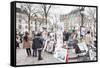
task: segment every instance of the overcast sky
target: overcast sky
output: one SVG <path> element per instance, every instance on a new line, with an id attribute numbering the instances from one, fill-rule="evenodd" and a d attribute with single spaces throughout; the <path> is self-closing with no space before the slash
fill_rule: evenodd
<path id="1" fill-rule="evenodd" d="M 57 5 L 53 5 L 50 11 L 51 11 L 52 15 L 53 13 L 56 14 L 66 14 L 73 10 L 74 9 L 76 8 L 73 6 L 69 6 Z M 22 3 L 17 3 L 17 5 L 15 6 L 20 7 Z M 34 7 L 34 6 L 33 5 L 33 7 Z"/>
<path id="2" fill-rule="evenodd" d="M 51 16 L 57 15 L 57 17 L 58 17 L 63 14 L 67 14 L 71 12 L 71 11 L 76 9 L 77 8 L 79 7 L 77 6 L 69 6 L 57 5 L 52 5 L 51 10 L 50 8 L 50 12 L 49 10 Z M 33 7 L 37 9 L 40 8 L 40 7 L 39 8 L 40 4 L 33 4 Z M 22 6 L 20 5 L 24 3 L 17 3 L 17 5 L 15 6 L 19 7 Z M 87 8 L 89 7 L 85 7 L 85 9 L 84 13 L 87 14 Z M 38 9 L 40 10 L 42 9 Z M 93 7 L 92 6 L 92 8 L 93 8 Z"/>

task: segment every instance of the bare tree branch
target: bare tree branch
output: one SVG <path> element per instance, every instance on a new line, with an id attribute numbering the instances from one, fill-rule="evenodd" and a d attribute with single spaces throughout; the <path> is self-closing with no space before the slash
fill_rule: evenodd
<path id="1" fill-rule="evenodd" d="M 47 13 L 47 15 L 51 7 L 51 4 L 48 8 Z"/>

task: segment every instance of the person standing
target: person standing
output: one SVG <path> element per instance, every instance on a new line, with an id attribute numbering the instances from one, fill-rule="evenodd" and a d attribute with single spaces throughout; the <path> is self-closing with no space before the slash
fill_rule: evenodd
<path id="1" fill-rule="evenodd" d="M 94 50 L 95 48 L 93 44 L 91 43 L 93 43 L 93 39 L 91 35 L 90 31 L 87 31 L 87 33 L 85 37 L 85 42 L 88 48 L 88 53 L 87 53 L 89 57 L 90 60 L 94 60 L 95 59 Z"/>
<path id="2" fill-rule="evenodd" d="M 32 47 L 33 53 L 33 57 L 37 57 L 37 45 L 35 45 L 36 43 L 36 38 L 37 32 L 34 32 L 34 34 L 32 34 L 34 38 L 33 37 L 32 43 Z"/>
<path id="3" fill-rule="evenodd" d="M 67 41 L 66 42 L 69 40 L 69 34 L 66 29 L 64 29 L 63 36 L 63 41 Z"/>
<path id="4" fill-rule="evenodd" d="M 18 33 L 16 31 L 16 48 L 20 48 L 19 44 L 20 42 L 20 38 Z"/>
<path id="5" fill-rule="evenodd" d="M 23 34 L 20 32 L 19 33 L 20 39 L 20 43 L 22 43 Z"/>
<path id="6" fill-rule="evenodd" d="M 32 46 L 33 52 L 33 56 L 37 56 L 37 50 L 38 52 L 38 60 L 42 60 L 42 58 L 41 54 L 43 46 L 43 42 L 40 37 L 41 36 L 38 32 L 35 36 L 35 39 L 34 37 Z"/>
<path id="7" fill-rule="evenodd" d="M 87 30 L 87 33 L 85 37 L 85 42 L 88 47 L 90 45 L 90 41 L 91 43 L 93 41 L 92 37 L 89 30 L 88 32 Z"/>
<path id="8" fill-rule="evenodd" d="M 28 32 L 25 32 L 25 35 L 23 41 L 23 48 L 25 48 L 27 53 L 27 56 L 31 56 L 31 52 L 29 40 L 28 35 L 29 35 Z"/>
<path id="9" fill-rule="evenodd" d="M 43 43 L 43 47 L 46 43 L 47 38 L 48 40 L 48 33 L 45 29 L 41 34 L 42 34 Z"/>

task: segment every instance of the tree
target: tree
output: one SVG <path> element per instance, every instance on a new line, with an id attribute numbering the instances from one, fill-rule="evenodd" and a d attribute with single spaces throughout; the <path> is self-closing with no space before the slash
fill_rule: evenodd
<path id="1" fill-rule="evenodd" d="M 51 6 L 51 5 L 42 4 L 41 6 L 43 11 L 43 15 L 45 20 L 46 26 L 47 24 L 47 19 Z"/>
<path id="2" fill-rule="evenodd" d="M 92 27 L 95 29 L 91 30 L 93 32 L 93 36 L 95 34 L 96 30 L 96 8 L 91 7 L 93 8 L 89 7 L 87 9 L 88 16 L 89 16 L 92 21 L 93 19 L 93 22 L 90 22 L 94 25 Z"/>
<path id="3" fill-rule="evenodd" d="M 24 11 L 28 18 L 28 30 L 30 33 L 30 30 L 31 26 L 30 28 L 31 21 L 31 17 L 32 17 L 38 13 L 39 13 L 36 9 L 36 8 L 33 4 L 23 3 L 22 5 L 21 3 L 21 7 L 23 11 L 23 13 Z"/>
<path id="4" fill-rule="evenodd" d="M 90 17 L 94 20 L 95 23 L 96 21 L 96 8 L 88 8 L 87 12 Z"/>

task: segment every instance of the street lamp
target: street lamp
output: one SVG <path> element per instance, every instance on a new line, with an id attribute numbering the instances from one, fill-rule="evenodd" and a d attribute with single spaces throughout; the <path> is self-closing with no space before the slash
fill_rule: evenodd
<path id="1" fill-rule="evenodd" d="M 83 23 L 84 23 L 83 21 L 84 13 L 84 8 L 83 6 L 80 10 L 81 20 L 80 31 L 80 37 L 82 37 L 82 33 L 81 35 L 82 31 Z"/>
<path id="2" fill-rule="evenodd" d="M 35 31 L 37 31 L 37 17 L 36 13 L 34 17 L 35 21 Z"/>
<path id="3" fill-rule="evenodd" d="M 84 11 L 84 7 L 82 7 L 80 12 L 81 16 L 81 22 L 82 20 L 81 26 L 83 26 L 83 21 Z"/>

